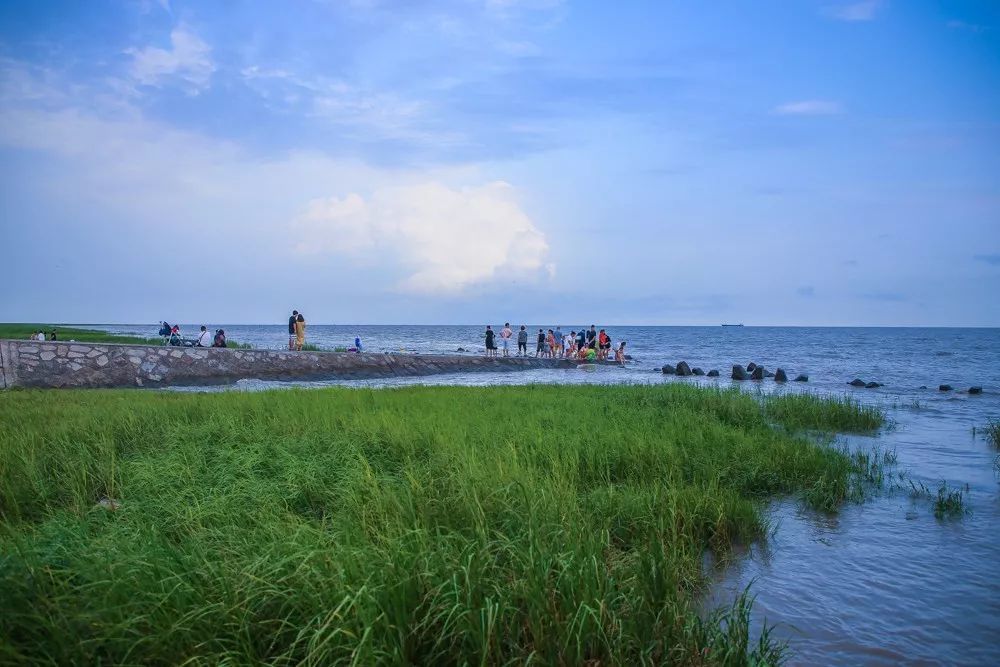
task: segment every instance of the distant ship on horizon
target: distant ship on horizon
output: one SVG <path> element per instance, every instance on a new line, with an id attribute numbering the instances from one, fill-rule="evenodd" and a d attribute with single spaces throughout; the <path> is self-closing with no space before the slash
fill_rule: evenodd
<path id="1" fill-rule="evenodd" d="M 744 325 L 743 323 L 733 324 L 728 324 L 724 323 L 720 325 L 723 327 L 743 327 Z"/>

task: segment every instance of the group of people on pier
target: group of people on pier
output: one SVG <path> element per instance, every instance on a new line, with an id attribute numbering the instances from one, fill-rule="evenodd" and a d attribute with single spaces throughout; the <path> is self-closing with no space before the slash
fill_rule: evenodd
<path id="1" fill-rule="evenodd" d="M 587 362 L 607 361 L 612 355 L 613 344 L 611 338 L 604 328 L 598 330 L 594 324 L 588 329 L 582 329 L 564 335 L 560 327 L 546 330 L 539 327 L 535 340 L 534 358 L 572 359 Z M 517 356 L 529 356 L 528 345 L 530 335 L 525 324 L 515 333 L 508 322 L 496 333 L 489 324 L 485 331 L 486 353 L 487 357 L 509 357 L 516 336 Z M 624 365 L 626 341 L 620 341 L 613 353 L 615 361 Z"/>

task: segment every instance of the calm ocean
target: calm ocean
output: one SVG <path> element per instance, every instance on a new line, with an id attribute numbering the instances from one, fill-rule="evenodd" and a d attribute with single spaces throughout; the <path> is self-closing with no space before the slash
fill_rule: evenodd
<path id="1" fill-rule="evenodd" d="M 377 387 L 416 384 L 466 384 L 684 382 L 730 386 L 731 365 L 752 362 L 810 376 L 809 384 L 741 383 L 748 389 L 846 394 L 885 407 L 893 425 L 874 438 L 841 438 L 851 446 L 897 450 L 898 467 L 935 491 L 942 482 L 966 488 L 971 513 L 960 519 L 937 520 L 927 501 L 915 501 L 903 492 L 889 493 L 831 515 L 808 512 L 791 500 L 773 504 L 774 533 L 766 544 L 756 545 L 718 574 L 712 599 L 722 603 L 753 580 L 756 621 L 778 624 L 777 633 L 791 642 L 793 664 L 1000 664 L 1000 484 L 998 454 L 977 431 L 991 419 L 1000 419 L 1000 329 L 876 328 L 660 327 L 606 326 L 614 341 L 625 340 L 635 361 L 626 368 L 601 367 L 595 372 L 544 370 L 491 374 L 455 374 L 427 377 L 338 382 L 280 382 L 240 381 L 234 388 L 249 390 L 288 386 L 348 385 Z M 350 346 L 359 334 L 367 351 L 426 353 L 483 352 L 483 326 L 433 326 L 309 325 L 307 339 L 321 347 Z M 286 326 L 206 324 L 211 328 L 224 328 L 230 338 L 262 348 L 281 348 L 287 344 Z M 660 366 L 684 360 L 705 370 L 718 369 L 723 377 L 679 379 L 659 373 Z M 109 332 L 155 335 L 156 325 L 102 325 Z M 884 388 L 853 389 L 845 384 L 855 377 L 884 383 Z M 981 385 L 983 395 L 937 391 L 945 382 L 960 390 Z M 564 334 L 590 322 L 561 326 Z M 189 335 L 198 327 L 183 325 Z"/>

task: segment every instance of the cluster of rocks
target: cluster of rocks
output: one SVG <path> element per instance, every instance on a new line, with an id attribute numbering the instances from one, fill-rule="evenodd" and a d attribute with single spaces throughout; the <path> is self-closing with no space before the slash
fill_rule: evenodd
<path id="1" fill-rule="evenodd" d="M 783 369 L 779 368 L 772 372 L 761 366 L 752 362 L 745 367 L 738 365 L 733 365 L 731 379 L 742 381 L 747 380 L 763 380 L 767 378 L 772 378 L 777 382 L 783 383 L 788 381 L 788 375 Z M 693 368 L 685 361 L 680 361 L 676 366 L 668 364 L 661 368 L 662 373 L 668 375 L 676 375 L 681 377 L 690 376 L 720 377 L 720 371 L 713 369 L 706 372 L 697 366 Z M 795 378 L 795 382 L 808 382 L 808 375 L 800 375 Z"/>
<path id="2" fill-rule="evenodd" d="M 847 383 L 851 386 L 859 388 L 865 388 L 869 389 L 878 388 L 884 386 L 884 384 L 878 382 L 870 381 L 866 381 L 859 378 L 856 378 Z"/>
<path id="3" fill-rule="evenodd" d="M 663 374 L 672 375 L 676 375 L 681 377 L 692 376 L 699 376 L 718 377 L 720 373 L 716 370 L 710 370 L 706 373 L 702 368 L 698 367 L 693 368 L 685 361 L 681 361 L 675 366 L 668 364 L 663 366 L 661 370 Z"/>
<path id="4" fill-rule="evenodd" d="M 764 366 L 751 362 L 745 367 L 738 365 L 733 365 L 732 372 L 732 379 L 740 381 L 751 380 L 761 381 L 767 378 L 773 378 L 775 382 L 784 383 L 789 381 L 788 375 L 784 369 L 778 368 L 773 372 L 767 370 Z M 800 374 L 793 380 L 797 382 L 808 382 L 808 375 Z"/>
<path id="5" fill-rule="evenodd" d="M 980 386 L 971 386 L 967 391 L 968 394 L 973 395 L 978 395 L 983 393 L 983 388 Z M 939 387 L 939 391 L 946 392 L 952 391 L 955 389 L 949 384 L 941 384 Z M 926 388 L 925 386 L 921 388 Z"/>

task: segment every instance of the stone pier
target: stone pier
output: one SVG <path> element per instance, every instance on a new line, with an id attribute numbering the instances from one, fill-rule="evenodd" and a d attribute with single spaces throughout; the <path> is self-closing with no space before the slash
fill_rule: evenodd
<path id="1" fill-rule="evenodd" d="M 297 379 L 357 379 L 402 376 L 419 376 L 455 372 L 512 371 L 536 368 L 572 368 L 576 363 L 566 360 L 523 358 L 488 358 L 481 356 L 312 352 L 85 343 L 0 340 L 0 387 L 77 388 L 113 387 L 158 387 L 176 385 L 199 385 L 231 383 L 241 379 L 290 380 Z"/>

